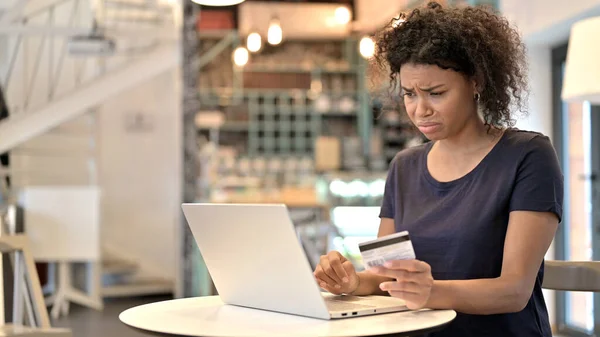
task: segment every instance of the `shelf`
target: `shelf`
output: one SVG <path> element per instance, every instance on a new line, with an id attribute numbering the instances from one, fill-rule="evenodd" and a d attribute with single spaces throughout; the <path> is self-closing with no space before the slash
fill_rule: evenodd
<path id="1" fill-rule="evenodd" d="M 357 113 L 355 111 L 353 112 L 348 113 L 342 112 L 337 112 L 333 111 L 335 112 L 322 113 L 318 113 L 320 116 L 325 117 L 330 117 L 334 118 L 339 117 L 357 117 Z"/>
<path id="2" fill-rule="evenodd" d="M 205 39 L 213 39 L 211 40 L 218 39 L 216 40 L 221 39 L 227 37 L 228 35 L 235 34 L 237 30 L 225 29 L 213 29 L 209 30 L 205 30 L 197 31 L 196 34 L 197 36 L 200 40 Z"/>
<path id="3" fill-rule="evenodd" d="M 248 64 L 243 69 L 244 72 L 270 72 L 293 73 L 297 73 L 312 72 L 349 74 L 353 74 L 357 73 L 356 67 L 348 66 L 312 66 L 308 65 L 304 66 L 295 64 L 296 65 L 279 65 L 257 64 Z"/>
<path id="4" fill-rule="evenodd" d="M 224 131 L 236 131 L 247 132 L 249 127 L 249 123 L 244 121 L 231 121 L 229 122 L 225 122 L 224 124 L 217 128 L 213 128 L 204 126 L 199 126 L 198 128 L 199 130 L 203 130 L 216 129 Z"/>
<path id="5" fill-rule="evenodd" d="M 321 176 L 326 180 L 330 181 L 338 179 L 340 180 L 349 181 L 357 179 L 364 181 L 370 181 L 378 179 L 386 179 L 387 175 L 387 171 L 377 171 L 373 170 L 361 169 L 362 170 L 344 171 L 327 171 L 323 172 Z"/>
<path id="6" fill-rule="evenodd" d="M 225 97 L 241 97 L 264 96 L 276 97 L 283 95 L 293 97 L 297 97 L 299 94 L 305 97 L 307 96 L 310 90 L 306 89 L 271 89 L 249 88 L 239 89 L 234 91 L 229 88 L 200 88 L 198 91 L 198 95 L 202 97 L 214 98 Z M 355 97 L 360 93 L 355 90 L 348 91 L 348 90 L 337 91 L 331 90 L 324 90 L 321 95 L 328 95 L 333 100 L 340 99 L 337 97 L 350 96 Z"/>

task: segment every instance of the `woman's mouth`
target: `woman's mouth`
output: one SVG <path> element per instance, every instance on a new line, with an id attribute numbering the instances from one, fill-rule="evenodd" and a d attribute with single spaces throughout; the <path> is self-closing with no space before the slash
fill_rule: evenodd
<path id="1" fill-rule="evenodd" d="M 436 132 L 441 128 L 441 124 L 439 123 L 425 122 L 427 123 L 419 123 L 417 126 L 420 131 L 424 134 L 430 134 Z"/>

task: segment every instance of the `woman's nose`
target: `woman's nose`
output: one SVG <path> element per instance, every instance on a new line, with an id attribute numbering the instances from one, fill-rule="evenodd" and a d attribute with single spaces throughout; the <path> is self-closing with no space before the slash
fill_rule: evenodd
<path id="1" fill-rule="evenodd" d="M 431 115 L 432 111 L 426 99 L 422 98 L 418 98 L 415 114 L 416 117 L 426 117 L 430 115 Z"/>

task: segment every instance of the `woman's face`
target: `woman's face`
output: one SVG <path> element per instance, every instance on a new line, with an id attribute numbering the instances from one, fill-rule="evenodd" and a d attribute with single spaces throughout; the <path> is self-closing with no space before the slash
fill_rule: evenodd
<path id="1" fill-rule="evenodd" d="M 401 88 L 407 113 L 410 119 L 429 140 L 439 140 L 451 137 L 459 133 L 472 118 L 477 118 L 477 111 L 474 96 L 476 92 L 474 83 L 462 74 L 452 70 L 445 70 L 435 65 L 426 65 L 406 64 L 401 67 L 400 74 Z"/>

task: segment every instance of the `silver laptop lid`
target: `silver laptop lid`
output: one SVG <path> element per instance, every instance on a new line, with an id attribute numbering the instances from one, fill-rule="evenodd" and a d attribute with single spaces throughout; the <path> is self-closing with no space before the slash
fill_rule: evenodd
<path id="1" fill-rule="evenodd" d="M 328 319 L 330 315 L 324 302 L 308 261 L 300 244 L 285 205 L 221 204 L 183 204 L 182 209 L 218 292 L 225 303 L 248 307 Z"/>

